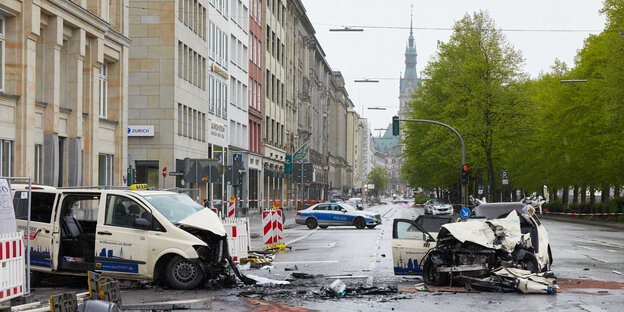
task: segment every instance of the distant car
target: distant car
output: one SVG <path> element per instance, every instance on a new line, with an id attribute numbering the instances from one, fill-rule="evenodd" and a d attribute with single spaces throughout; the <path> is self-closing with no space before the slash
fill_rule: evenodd
<path id="1" fill-rule="evenodd" d="M 407 200 L 401 199 L 397 199 L 392 202 L 395 204 L 406 204 L 410 202 Z"/>
<path id="2" fill-rule="evenodd" d="M 431 214 L 435 215 L 444 214 L 452 214 L 453 212 L 453 207 L 451 203 L 447 200 L 445 199 L 431 199 L 426 202 L 424 206 L 424 210 L 425 214 Z"/>
<path id="3" fill-rule="evenodd" d="M 380 214 L 373 214 L 358 210 L 349 204 L 343 203 L 320 203 L 306 209 L 298 211 L 295 220 L 297 224 L 304 224 L 310 229 L 314 229 L 318 226 L 323 229 L 329 226 L 354 226 L 359 229 L 367 227 L 371 229 L 382 223 Z"/>
<path id="4" fill-rule="evenodd" d="M 348 203 L 353 203 L 355 204 L 357 209 L 359 210 L 363 210 L 364 209 L 363 205 L 363 201 L 362 198 L 349 198 L 347 202 Z"/>

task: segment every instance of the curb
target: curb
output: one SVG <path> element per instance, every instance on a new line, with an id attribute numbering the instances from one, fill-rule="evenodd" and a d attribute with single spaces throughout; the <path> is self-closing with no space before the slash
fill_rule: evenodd
<path id="1" fill-rule="evenodd" d="M 601 220 L 588 220 L 581 218 L 563 216 L 559 215 L 543 214 L 538 217 L 542 219 L 553 220 L 563 222 L 575 223 L 582 224 L 597 226 L 608 227 L 619 229 L 624 229 L 624 223 Z"/>

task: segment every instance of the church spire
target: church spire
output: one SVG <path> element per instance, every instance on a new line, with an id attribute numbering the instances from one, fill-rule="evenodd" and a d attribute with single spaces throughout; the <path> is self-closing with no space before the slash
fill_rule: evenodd
<path id="1" fill-rule="evenodd" d="M 410 29 L 409 44 L 409 48 L 413 48 L 414 37 L 413 36 L 413 4 L 411 5 L 410 16 Z"/>

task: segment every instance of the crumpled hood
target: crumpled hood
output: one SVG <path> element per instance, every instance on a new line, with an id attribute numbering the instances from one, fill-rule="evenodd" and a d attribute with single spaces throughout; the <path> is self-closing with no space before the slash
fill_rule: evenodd
<path id="1" fill-rule="evenodd" d="M 181 225 L 209 231 L 217 235 L 222 236 L 226 236 L 226 231 L 221 221 L 217 215 L 209 209 L 205 208 L 200 210 L 194 214 L 178 222 Z"/>
<path id="2" fill-rule="evenodd" d="M 520 224 L 518 220 L 508 219 L 494 219 L 490 220 L 472 220 L 464 222 L 452 223 L 442 225 L 439 236 L 437 237 L 443 237 L 447 232 L 461 242 L 471 242 L 492 249 L 506 249 L 509 253 L 513 251 L 517 243 L 522 240 L 522 236 L 520 228 Z M 516 211 L 512 211 L 509 216 L 517 215 Z"/>

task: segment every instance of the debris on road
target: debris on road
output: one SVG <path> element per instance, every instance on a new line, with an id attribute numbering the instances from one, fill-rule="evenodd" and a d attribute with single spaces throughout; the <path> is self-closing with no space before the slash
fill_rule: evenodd
<path id="1" fill-rule="evenodd" d="M 274 280 L 267 278 L 248 274 L 247 277 L 254 280 L 257 285 L 288 285 L 291 283 L 288 281 L 282 281 Z"/>
<path id="2" fill-rule="evenodd" d="M 317 275 L 306 273 L 296 272 L 291 273 L 291 275 L 293 278 L 302 279 L 314 279 L 312 278 L 322 277 L 322 275 Z"/>
<path id="3" fill-rule="evenodd" d="M 339 296 L 344 296 L 345 294 L 346 284 L 339 279 L 336 279 L 335 281 L 330 284 L 329 289 L 331 289 L 334 293 L 335 294 Z"/>
<path id="4" fill-rule="evenodd" d="M 294 267 L 287 267 L 283 270 L 286 271 L 297 271 L 298 269 L 297 265 L 292 266 Z"/>
<path id="5" fill-rule="evenodd" d="M 469 286 L 476 290 L 485 291 L 508 292 L 519 291 L 526 294 L 556 294 L 558 289 L 556 279 L 552 273 L 531 273 L 530 271 L 513 268 L 500 268 L 493 271 L 489 277 L 483 278 L 477 278 L 467 277 L 466 280 Z"/>
<path id="6" fill-rule="evenodd" d="M 622 273 L 618 271 L 614 270 L 611 271 L 614 273 L 620 275 L 622 275 Z"/>

